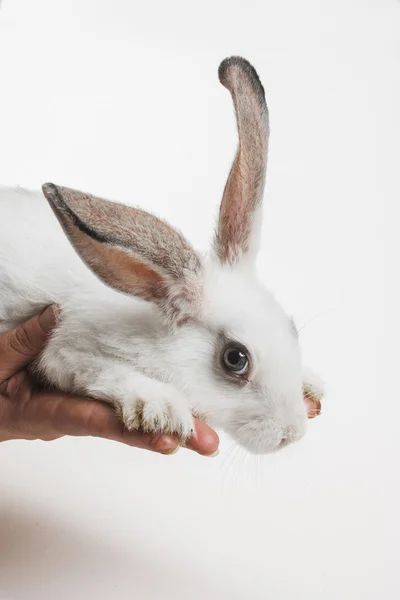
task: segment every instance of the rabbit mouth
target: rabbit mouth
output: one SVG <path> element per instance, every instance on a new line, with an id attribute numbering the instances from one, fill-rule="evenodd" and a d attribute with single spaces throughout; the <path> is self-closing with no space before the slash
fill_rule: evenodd
<path id="1" fill-rule="evenodd" d="M 301 418 L 295 418 L 290 425 L 280 423 L 272 418 L 258 417 L 238 426 L 237 420 L 234 426 L 228 432 L 235 440 L 239 444 L 252 454 L 268 454 L 273 453 L 297 442 L 302 439 L 306 432 L 307 428 L 306 424 L 307 422 L 306 415 L 301 414 Z"/>
<path id="2" fill-rule="evenodd" d="M 245 448 L 249 452 L 253 454 L 267 454 L 272 453 L 284 445 L 290 444 L 290 436 L 283 437 L 283 431 L 279 431 L 278 426 L 265 422 L 261 423 L 259 419 L 256 422 L 248 423 L 237 429 L 229 432 L 238 444 Z"/>
<path id="3" fill-rule="evenodd" d="M 282 438 L 282 439 L 277 448 L 277 450 L 284 448 L 290 445 L 292 442 L 286 438 Z"/>

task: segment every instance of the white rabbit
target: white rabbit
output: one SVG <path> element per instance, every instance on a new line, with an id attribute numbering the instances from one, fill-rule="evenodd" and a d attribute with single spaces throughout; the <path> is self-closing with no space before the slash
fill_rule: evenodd
<path id="1" fill-rule="evenodd" d="M 223 195 L 213 249 L 207 259 L 198 255 L 180 233 L 146 212 L 51 184 L 43 185 L 43 194 L 18 189 L 0 189 L 0 332 L 9 329 L 55 301 L 62 308 L 58 324 L 36 367 L 47 381 L 63 390 L 86 394 L 114 404 L 127 428 L 140 428 L 152 432 L 176 432 L 183 440 L 193 433 L 194 415 L 225 431 L 252 453 L 268 453 L 300 439 L 306 431 L 307 405 L 315 401 L 319 413 L 322 385 L 303 371 L 295 325 L 257 278 L 254 265 L 258 247 L 267 158 L 269 129 L 264 90 L 253 67 L 241 57 L 225 59 L 219 67 L 219 79 L 233 96 L 239 135 L 239 147 Z"/>

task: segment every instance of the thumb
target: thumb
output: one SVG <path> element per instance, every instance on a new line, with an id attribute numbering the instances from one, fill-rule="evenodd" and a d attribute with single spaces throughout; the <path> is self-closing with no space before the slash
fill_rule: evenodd
<path id="1" fill-rule="evenodd" d="M 10 331 L 0 336 L 0 384 L 18 372 L 38 356 L 45 346 L 49 332 L 52 330 L 56 322 L 54 307 L 50 306 L 45 309 L 42 313 L 34 317 Z"/>

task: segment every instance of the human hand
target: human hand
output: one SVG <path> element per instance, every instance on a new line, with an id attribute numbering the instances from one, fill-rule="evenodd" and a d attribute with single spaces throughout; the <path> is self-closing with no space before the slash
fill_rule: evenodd
<path id="1" fill-rule="evenodd" d="M 137 431 L 128 431 L 118 420 L 112 408 L 103 402 L 88 398 L 77 397 L 60 392 L 36 389 L 26 369 L 27 365 L 37 357 L 45 346 L 47 337 L 55 323 L 55 315 L 52 307 L 48 307 L 44 312 L 11 331 L 0 335 L 0 442 L 15 439 L 35 440 L 39 439 L 49 441 L 65 436 L 93 436 L 121 442 L 131 446 L 150 450 L 164 454 L 171 454 L 179 448 L 179 442 L 175 436 L 163 434 L 156 436 Z M 209 426 L 196 419 L 196 435 L 188 440 L 186 447 L 204 455 L 212 455 L 217 451 L 219 442 L 217 434 Z"/>

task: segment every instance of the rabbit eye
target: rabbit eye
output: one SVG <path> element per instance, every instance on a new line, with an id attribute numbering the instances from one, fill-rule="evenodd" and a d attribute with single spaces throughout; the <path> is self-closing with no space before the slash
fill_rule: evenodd
<path id="1" fill-rule="evenodd" d="M 224 350 L 223 355 L 223 363 L 226 369 L 236 375 L 241 376 L 245 375 L 249 369 L 249 359 L 247 353 L 244 348 L 242 348 L 235 346 L 229 346 Z"/>

